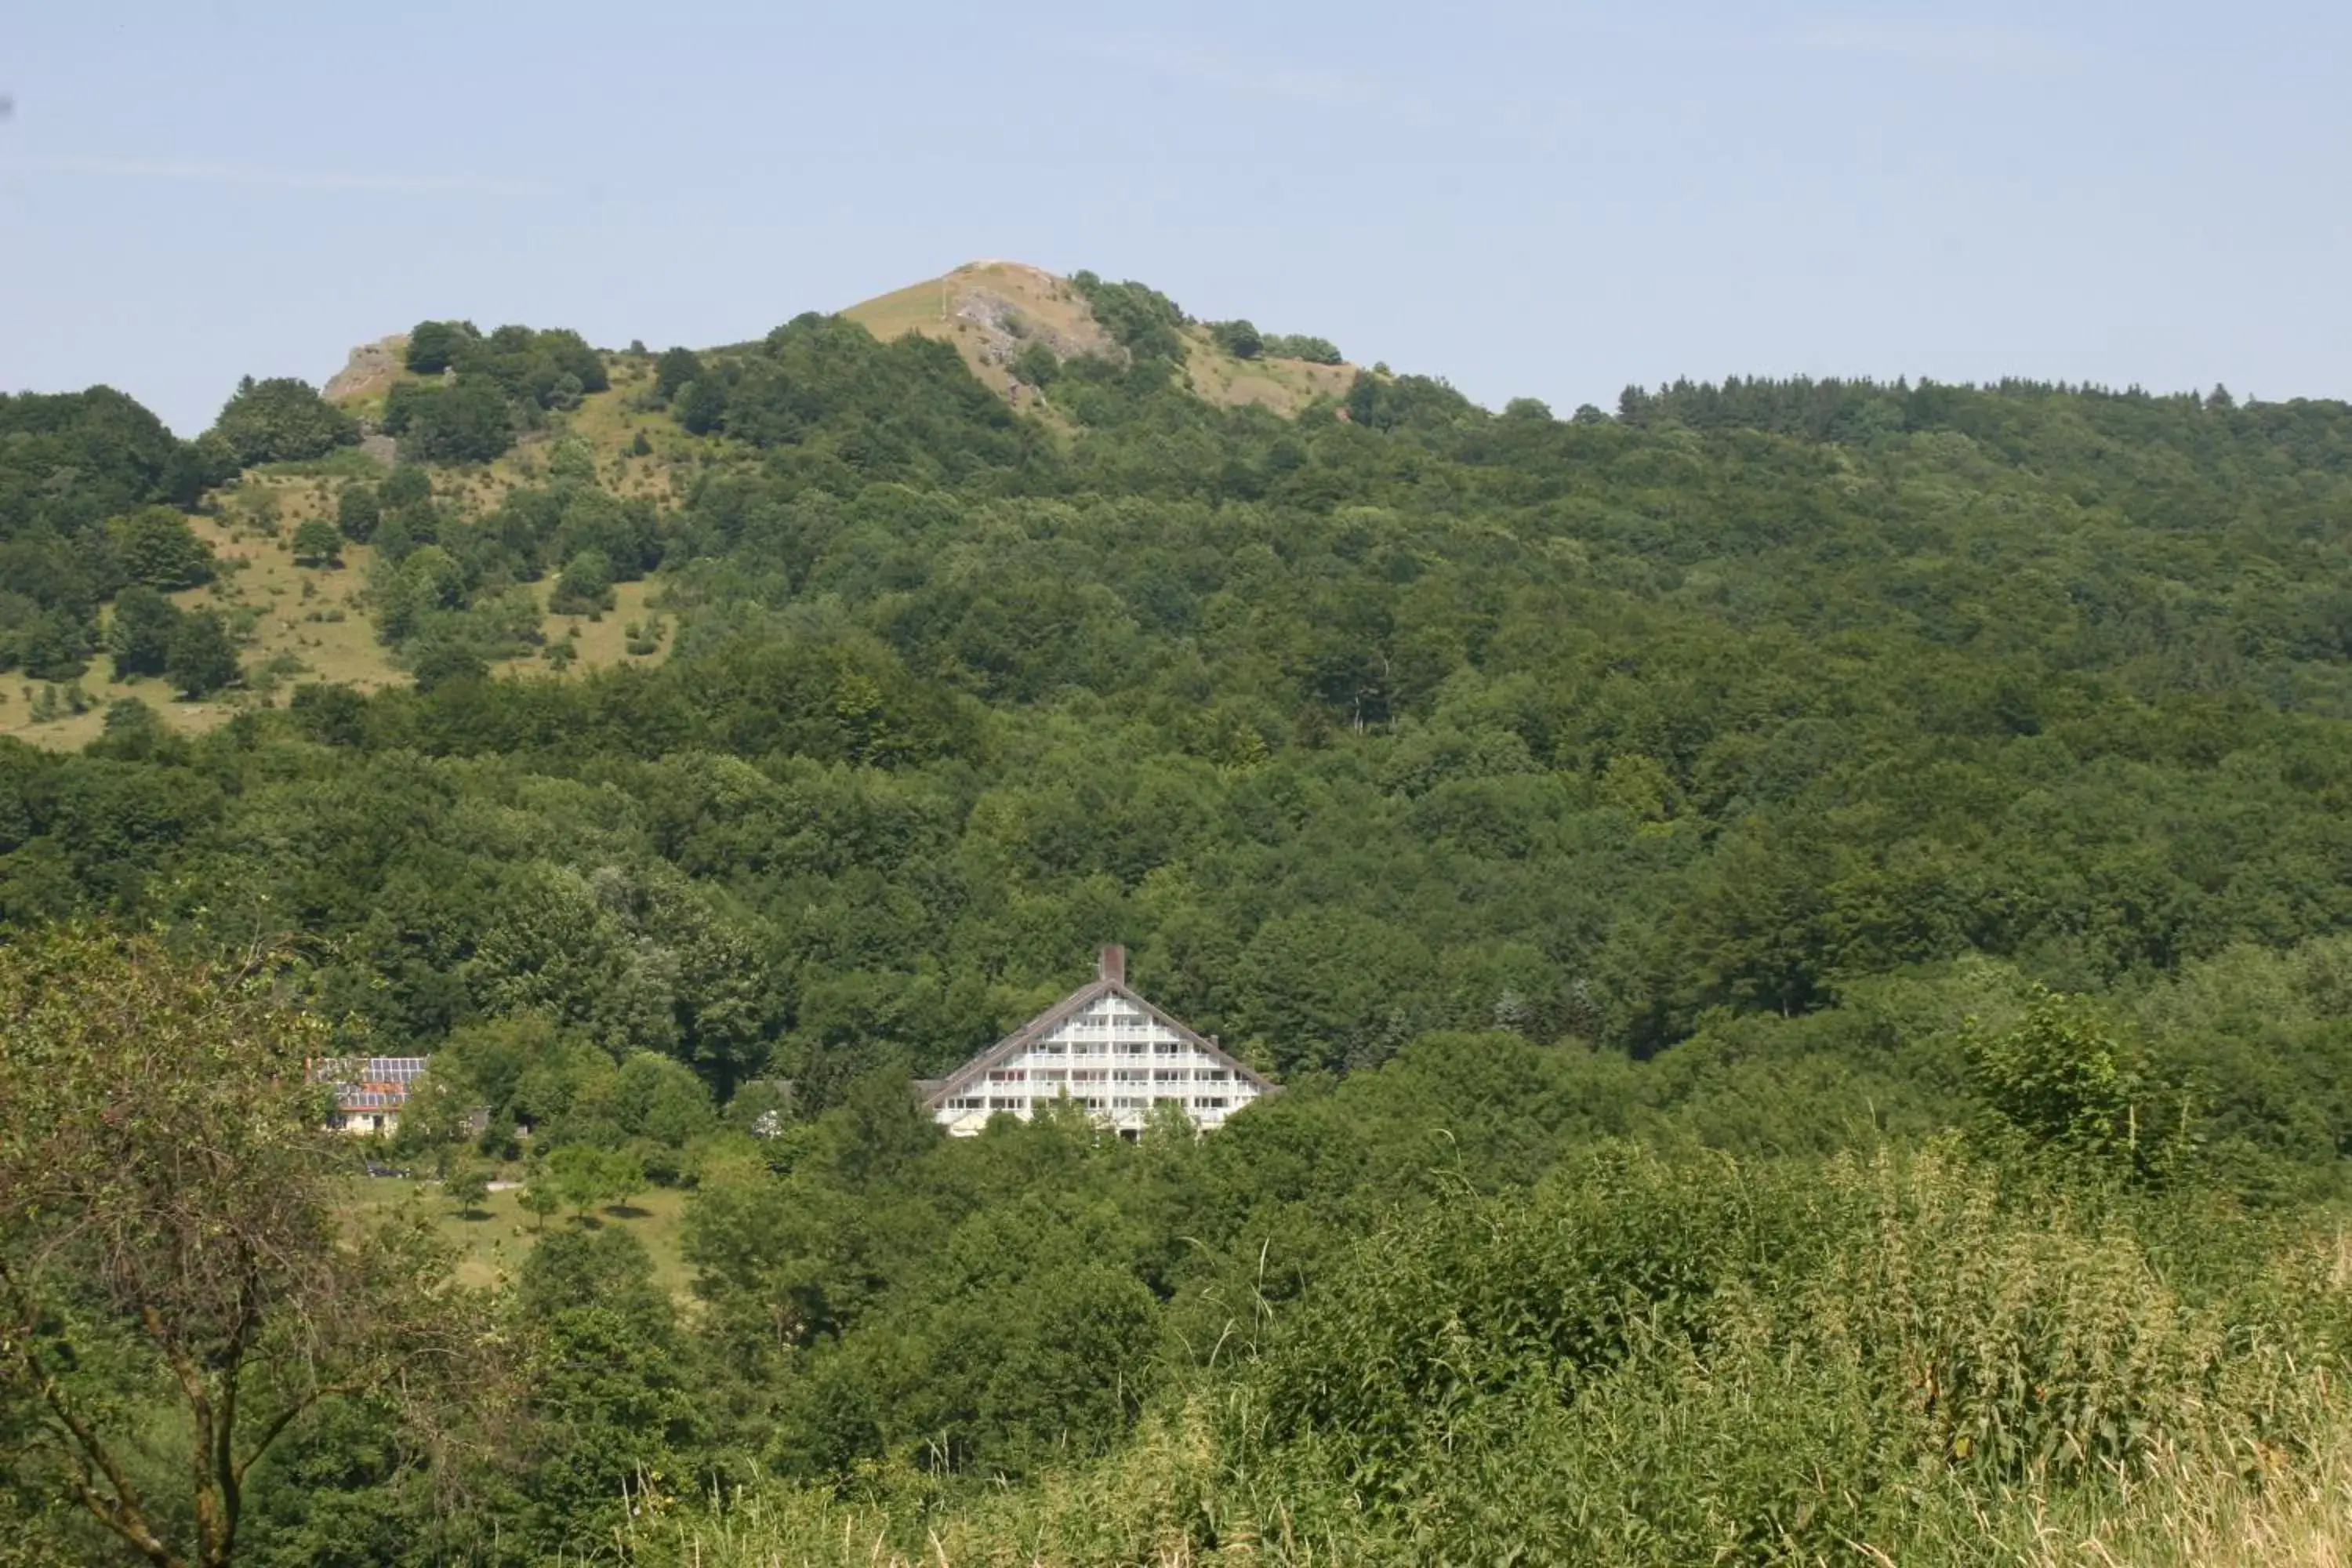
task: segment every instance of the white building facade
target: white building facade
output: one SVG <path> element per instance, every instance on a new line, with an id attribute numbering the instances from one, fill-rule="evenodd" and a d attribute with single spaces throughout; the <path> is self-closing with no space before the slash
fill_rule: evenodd
<path id="1" fill-rule="evenodd" d="M 952 1135 L 977 1134 L 995 1114 L 1009 1113 L 1026 1120 L 1043 1106 L 1066 1098 L 1124 1136 L 1138 1136 L 1156 1108 L 1174 1104 L 1202 1130 L 1212 1129 L 1275 1087 L 1202 1036 L 1152 1006 L 1126 984 L 1123 949 L 1105 948 L 1097 979 L 946 1078 L 925 1086 L 925 1103 Z"/>

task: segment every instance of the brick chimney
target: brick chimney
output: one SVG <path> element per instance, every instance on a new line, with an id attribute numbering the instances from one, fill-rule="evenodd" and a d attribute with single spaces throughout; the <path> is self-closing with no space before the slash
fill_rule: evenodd
<path id="1" fill-rule="evenodd" d="M 1126 982 L 1126 954 L 1123 946 L 1115 944 L 1104 946 L 1100 951 L 1098 961 L 1098 974 L 1100 979 L 1117 984 L 1124 985 Z"/>

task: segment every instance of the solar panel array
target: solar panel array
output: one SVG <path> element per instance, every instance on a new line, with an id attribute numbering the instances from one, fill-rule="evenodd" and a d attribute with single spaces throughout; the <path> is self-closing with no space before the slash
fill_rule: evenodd
<path id="1" fill-rule="evenodd" d="M 313 1063 L 313 1077 L 337 1084 L 338 1107 L 344 1111 L 400 1110 L 414 1082 L 425 1072 L 429 1058 L 422 1057 L 372 1057 L 365 1058 L 331 1058 Z"/>

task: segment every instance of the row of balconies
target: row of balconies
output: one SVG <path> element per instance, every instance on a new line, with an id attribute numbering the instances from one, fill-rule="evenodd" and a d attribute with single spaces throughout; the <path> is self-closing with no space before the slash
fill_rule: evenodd
<path id="1" fill-rule="evenodd" d="M 1115 1067 L 1071 1068 L 1004 1068 L 990 1070 L 987 1080 L 990 1084 L 1015 1084 L 1032 1081 L 1053 1084 L 1097 1082 L 1224 1083 L 1234 1080 L 1232 1071 L 1223 1068 Z"/>
<path id="2" fill-rule="evenodd" d="M 1187 1097 L 1179 1095 L 1068 1097 L 1090 1111 L 1139 1111 L 1161 1104 L 1188 1105 Z M 961 1096 L 945 1101 L 944 1109 L 950 1111 L 998 1110 L 1020 1112 L 1029 1110 L 1033 1103 L 1032 1096 Z M 1189 1098 L 1189 1109 L 1195 1112 L 1223 1112 L 1233 1105 L 1229 1096 L 1196 1096 Z M 1058 1096 L 1035 1096 L 1034 1102 L 1052 1103 Z"/>

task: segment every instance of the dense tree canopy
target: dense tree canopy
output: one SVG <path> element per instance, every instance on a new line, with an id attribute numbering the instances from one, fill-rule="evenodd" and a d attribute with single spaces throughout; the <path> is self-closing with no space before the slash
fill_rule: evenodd
<path id="1" fill-rule="evenodd" d="M 358 1436 L 306 1426 L 291 1466 L 319 1480 L 268 1505 L 270 1549 L 297 1563 L 329 1497 L 408 1521 L 413 1561 L 528 1562 L 611 1535 L 648 1475 L 682 1498 L 760 1475 L 830 1489 L 1075 1485 L 1191 1443 L 1218 1486 L 1276 1485 L 1367 1560 L 1765 1561 L 1818 1555 L 2040 1485 L 2095 1489 L 2163 1453 L 2294 1452 L 2319 1427 L 2263 1344 L 2334 1367 L 2338 1298 L 2281 1284 L 2347 1173 L 2352 752 L 2352 407 L 2044 385 L 1760 382 L 1628 389 L 1617 411 L 1484 410 L 1438 378 L 1367 371 L 1294 419 L 1190 396 L 1177 370 L 1198 334 L 1164 294 L 1078 278 L 1119 352 L 1029 373 L 1015 413 L 945 343 L 805 315 L 738 347 L 682 352 L 575 419 L 603 372 L 575 334 L 419 329 L 385 415 L 412 462 L 341 494 L 341 531 L 373 544 L 364 608 L 417 679 L 373 695 L 319 683 L 195 739 L 130 718 L 73 756 L 0 742 L 0 923 L 105 913 L 230 948 L 301 932 L 300 984 L 379 1048 L 436 1052 L 405 1152 L 527 1163 L 541 1240 L 499 1321 L 526 1366 L 512 1440 L 470 1471 L 496 1539 L 465 1538 Z M 47 660 L 109 644 L 131 670 L 227 628 L 162 599 L 170 437 L 98 394 L 2 403 L 0 632 Z M 946 1144 L 907 1094 L 1067 990 L 1099 942 L 1126 942 L 1142 990 L 1286 1086 L 1206 1141 L 1171 1124 L 1130 1147 L 1059 1115 Z M 635 582 L 667 623 L 665 658 L 558 679 L 484 676 L 538 646 L 541 610 L 599 615 Z M 593 1209 L 636 1179 L 688 1185 L 686 1310 Z M 675 482 L 617 494 L 614 405 Z"/>
<path id="2" fill-rule="evenodd" d="M 0 395 L 0 673 L 17 667 L 37 679 L 61 679 L 79 675 L 98 640 L 99 606 L 141 573 L 125 567 L 117 539 L 126 531 L 140 543 L 161 538 L 152 518 L 195 501 L 205 488 L 235 471 L 236 459 L 212 439 L 184 445 L 148 410 L 111 388 L 94 387 L 83 393 Z M 159 568 L 175 581 L 201 580 L 210 564 L 189 548 L 168 547 Z"/>
<path id="3" fill-rule="evenodd" d="M 394 385 L 387 401 L 383 427 L 402 442 L 404 454 L 417 460 L 449 463 L 487 462 L 513 445 L 513 426 L 509 404 L 497 386 L 485 381 L 461 381 L 448 385 L 404 383 Z"/>
<path id="4" fill-rule="evenodd" d="M 1050 391 L 1097 421 L 1056 443 L 980 388 L 946 348 L 810 316 L 698 364 L 727 436 L 762 457 L 719 470 L 667 511 L 561 478 L 470 515 L 445 508 L 415 466 L 384 483 L 376 597 L 384 635 L 460 672 L 523 646 L 509 592 L 553 577 L 568 606 L 658 568 L 684 608 L 672 664 L 563 686 L 451 683 L 344 710 L 299 705 L 282 728 L 338 736 L 353 769 L 398 752 L 562 777 L 590 769 L 632 814 L 604 863 L 719 890 L 775 967 L 764 1053 L 817 1082 L 830 1055 L 936 1068 L 985 1037 L 1101 937 L 1126 933 L 1180 1010 L 1292 1070 L 1375 1063 L 1418 1031 L 1494 1021 L 1646 1055 L 1690 1033 L 1712 1008 L 1797 1012 L 1833 1005 L 1853 978 L 1982 952 L 2069 985 L 2105 987 L 2229 948 L 2328 935 L 2345 917 L 2331 797 L 2352 641 L 2336 628 L 2347 416 L 2336 405 L 2248 405 L 2041 388 L 1699 389 L 1630 395 L 1623 422 L 1488 416 L 1436 381 L 1360 375 L 1339 417 L 1217 411 L 1158 384 L 1079 375 Z M 667 827 L 692 755 L 752 769 L 751 825 L 810 787 L 794 769 L 849 768 L 807 832 L 832 843 L 846 809 L 905 826 L 808 861 L 714 822 Z M 443 972 L 425 1008 L 397 977 L 368 1005 L 396 1031 L 494 1007 L 494 988 Z M 496 921 L 470 894 L 432 921 L 448 952 L 475 952 Z M 263 843 L 271 792 L 241 792 L 220 844 Z M 385 844 L 373 886 L 425 851 L 404 829 Z M 999 931 L 1031 900 L 1057 921 L 1008 947 Z M 1701 431 L 1709 399 L 1740 401 L 1759 423 Z M 281 874 L 240 849 L 224 863 L 282 895 Z M 859 909 L 848 946 L 833 900 Z"/>

